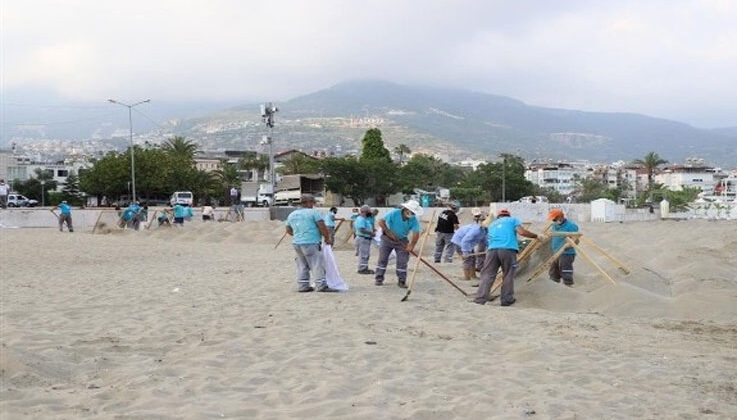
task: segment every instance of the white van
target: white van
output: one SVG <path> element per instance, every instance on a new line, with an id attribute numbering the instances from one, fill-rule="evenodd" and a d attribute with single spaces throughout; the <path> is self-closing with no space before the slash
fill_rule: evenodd
<path id="1" fill-rule="evenodd" d="M 170 198 L 170 203 L 172 206 L 178 203 L 179 204 L 184 205 L 193 206 L 193 193 L 189 191 L 177 191 L 172 194 Z"/>

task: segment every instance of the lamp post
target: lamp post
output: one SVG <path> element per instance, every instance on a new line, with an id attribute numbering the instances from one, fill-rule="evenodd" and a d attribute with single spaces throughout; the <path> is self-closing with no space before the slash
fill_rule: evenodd
<path id="1" fill-rule="evenodd" d="M 502 154 L 503 160 L 502 185 L 502 202 L 506 202 L 506 154 Z"/>
<path id="2" fill-rule="evenodd" d="M 275 193 L 276 186 L 274 165 L 273 144 L 273 137 L 274 117 L 276 112 L 278 112 L 278 108 L 273 103 L 270 102 L 262 104 L 260 108 L 263 121 L 264 121 L 269 129 L 269 136 L 263 139 L 262 143 L 266 142 L 269 146 L 269 160 L 270 182 L 272 193 Z"/>
<path id="3" fill-rule="evenodd" d="M 41 190 L 41 207 L 45 207 L 45 193 L 44 188 L 46 180 L 40 180 Z"/>
<path id="4" fill-rule="evenodd" d="M 128 108 L 129 112 L 130 145 L 131 169 L 131 176 L 132 196 L 131 202 L 136 202 L 135 172 L 134 149 L 133 139 L 132 118 L 132 108 L 136 106 L 141 104 L 150 102 L 150 99 L 143 100 L 130 105 L 113 99 L 108 99 L 108 103 L 117 104 Z"/>

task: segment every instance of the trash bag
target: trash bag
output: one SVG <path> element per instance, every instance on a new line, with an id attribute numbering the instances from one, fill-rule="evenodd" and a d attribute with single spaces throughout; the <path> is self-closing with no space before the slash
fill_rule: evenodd
<path id="1" fill-rule="evenodd" d="M 323 246 L 323 253 L 325 266 L 326 282 L 330 288 L 341 291 L 346 291 L 349 289 L 347 284 L 343 280 L 339 272 L 332 248 L 329 244 L 328 245 Z"/>

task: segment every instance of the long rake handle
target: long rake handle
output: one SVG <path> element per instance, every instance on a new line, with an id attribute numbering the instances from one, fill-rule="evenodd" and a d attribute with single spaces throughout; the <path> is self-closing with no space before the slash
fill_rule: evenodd
<path id="1" fill-rule="evenodd" d="M 424 264 L 428 267 L 439 276 L 449 283 L 457 290 L 465 296 L 468 297 L 468 293 L 458 286 L 446 276 L 438 270 L 431 264 L 423 258 L 419 256 L 412 250 L 411 254 L 417 257 Z"/>
<path id="2" fill-rule="evenodd" d="M 406 301 L 411 293 L 414 283 L 419 265 L 420 259 L 418 258 L 415 263 L 414 269 L 409 283 L 407 292 L 401 301 Z M 423 234 L 423 236 L 418 253 L 421 256 L 428 236 L 430 231 L 431 224 L 429 224 L 426 230 Z M 433 221 L 435 216 L 435 209 L 431 216 L 430 221 Z"/>

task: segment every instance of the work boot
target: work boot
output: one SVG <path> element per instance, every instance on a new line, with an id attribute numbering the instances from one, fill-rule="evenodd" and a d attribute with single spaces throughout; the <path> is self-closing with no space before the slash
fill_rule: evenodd
<path id="1" fill-rule="evenodd" d="M 407 285 L 405 280 L 399 280 L 398 283 L 398 287 L 401 288 L 407 288 Z"/>
<path id="2" fill-rule="evenodd" d="M 318 288 L 317 291 L 318 292 L 338 292 L 338 290 L 336 289 L 331 288 L 326 284 L 324 284 Z"/>
<path id="3" fill-rule="evenodd" d="M 304 284 L 306 285 L 300 285 L 298 289 L 298 292 L 303 293 L 307 292 L 311 292 L 315 289 L 313 287 L 308 284 Z"/>
<path id="4" fill-rule="evenodd" d="M 359 274 L 375 274 L 375 271 L 367 268 L 356 271 Z"/>

